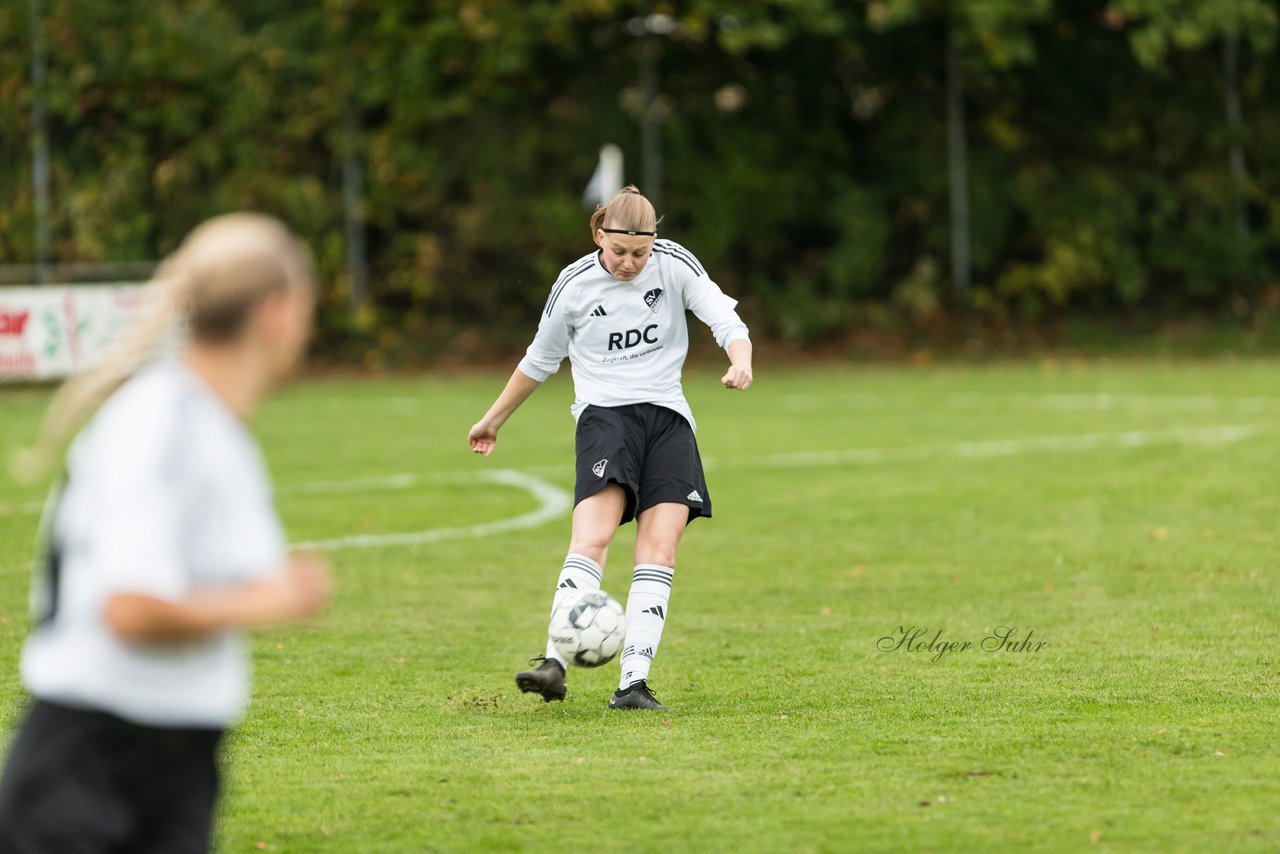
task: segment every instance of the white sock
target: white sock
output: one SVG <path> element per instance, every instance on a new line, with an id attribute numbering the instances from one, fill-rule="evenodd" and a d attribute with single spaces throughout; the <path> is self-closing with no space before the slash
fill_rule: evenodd
<path id="1" fill-rule="evenodd" d="M 624 690 L 639 681 L 647 679 L 651 664 L 659 645 L 667 613 L 674 568 L 650 564 L 636 565 L 626 607 L 626 632 L 621 662 L 621 674 L 619 690 Z"/>
<path id="2" fill-rule="evenodd" d="M 552 606 L 552 614 L 565 596 L 580 591 L 590 591 L 600 589 L 602 581 L 602 568 L 594 561 L 584 555 L 568 553 L 558 580 Z M 567 661 L 548 638 L 545 657 L 558 661 L 562 666 L 567 667 Z"/>

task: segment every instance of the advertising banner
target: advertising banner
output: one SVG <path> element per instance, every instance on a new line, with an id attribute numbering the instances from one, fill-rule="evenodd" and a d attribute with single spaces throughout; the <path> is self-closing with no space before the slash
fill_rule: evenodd
<path id="1" fill-rule="evenodd" d="M 0 288 L 0 381 L 52 380 L 69 376 L 95 361 L 130 322 L 143 301 L 145 285 L 119 283 L 90 285 Z"/>

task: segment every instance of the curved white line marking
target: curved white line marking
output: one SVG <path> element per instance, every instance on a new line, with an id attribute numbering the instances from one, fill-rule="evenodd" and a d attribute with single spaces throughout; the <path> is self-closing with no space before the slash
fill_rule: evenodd
<path id="1" fill-rule="evenodd" d="M 409 546 L 461 538 L 475 538 L 536 527 L 561 516 L 572 507 L 572 494 L 532 475 L 513 470 L 497 470 L 475 474 L 474 479 L 523 489 L 539 501 L 539 506 L 531 512 L 507 519 L 461 527 L 431 529 L 415 532 L 374 535 L 358 535 L 295 544 L 293 548 L 323 551 L 330 551 L 349 548 L 369 548 L 385 546 Z"/>
<path id="2" fill-rule="evenodd" d="M 1276 428 L 1274 424 L 1221 425 L 1193 428 L 1029 437 L 894 447 L 851 448 L 780 454 L 730 460 L 704 458 L 707 469 L 777 469 L 904 462 L 944 458 L 985 458 L 1033 453 L 1085 451 L 1109 448 L 1131 448 L 1165 444 L 1226 444 L 1242 441 Z M 350 494 L 411 489 L 422 484 L 486 481 L 522 488 L 544 500 L 534 487 L 555 489 L 538 476 L 555 476 L 567 470 L 559 465 L 480 473 L 464 471 L 418 475 L 407 473 L 277 485 L 276 495 Z M 10 504 L 0 503 L 0 518 L 38 514 L 44 508 L 43 500 Z M 443 539 L 465 535 L 452 533 Z"/>

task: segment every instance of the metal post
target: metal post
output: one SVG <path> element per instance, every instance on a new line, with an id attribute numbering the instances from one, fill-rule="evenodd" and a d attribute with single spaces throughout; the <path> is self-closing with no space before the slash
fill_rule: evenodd
<path id="1" fill-rule="evenodd" d="M 343 198 L 347 264 L 350 281 L 349 307 L 353 316 L 365 305 L 367 298 L 368 263 L 364 216 L 363 212 L 364 192 L 362 167 L 357 149 L 358 135 L 358 124 L 354 107 L 349 107 L 344 111 L 342 172 L 343 176 Z"/>
<path id="2" fill-rule="evenodd" d="M 626 30 L 640 41 L 640 73 L 643 103 L 641 119 L 642 189 L 661 217 L 663 212 L 664 166 L 661 143 L 661 123 L 663 118 L 659 110 L 659 62 L 663 49 L 661 37 L 670 35 L 679 29 L 678 21 L 668 14 L 649 14 L 651 15 L 629 19 Z"/>
<path id="3" fill-rule="evenodd" d="M 658 62 L 663 47 L 655 36 L 649 35 L 643 39 L 640 47 L 641 62 L 640 67 L 644 106 L 641 121 L 642 168 L 644 185 L 642 189 L 660 215 L 663 210 L 663 163 L 660 118 L 657 114 L 657 107 L 659 80 Z"/>
<path id="4" fill-rule="evenodd" d="M 963 70 L 962 60 L 957 44 L 957 24 L 954 13 L 947 29 L 946 60 L 946 75 L 948 126 L 948 156 L 950 193 L 951 245 L 951 263 L 954 294 L 960 305 L 968 302 L 971 281 L 970 258 L 970 220 L 967 165 L 967 138 L 965 120 Z"/>
<path id="5" fill-rule="evenodd" d="M 1233 29 L 1224 34 L 1223 49 L 1224 97 L 1229 142 L 1228 161 L 1234 210 L 1235 229 L 1238 249 L 1243 252 L 1248 240 L 1248 227 L 1245 206 L 1248 179 L 1242 139 L 1243 125 L 1239 85 L 1238 58 L 1238 35 Z"/>
<path id="6" fill-rule="evenodd" d="M 30 0 L 32 44 L 31 79 L 33 91 L 32 111 L 31 115 L 33 136 L 33 188 L 36 252 L 36 281 L 42 285 L 49 279 L 50 242 L 49 163 L 46 92 L 46 66 L 43 0 Z"/>

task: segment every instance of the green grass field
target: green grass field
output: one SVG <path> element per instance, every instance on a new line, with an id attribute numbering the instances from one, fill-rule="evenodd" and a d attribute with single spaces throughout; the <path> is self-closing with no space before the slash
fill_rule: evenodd
<path id="1" fill-rule="evenodd" d="M 1274 851 L 1280 848 L 1280 747 L 1277 552 L 1280 362 L 1045 362 L 977 367 L 771 369 L 764 354 L 757 386 L 745 394 L 721 391 L 711 370 L 692 371 L 685 384 L 698 417 L 717 518 L 694 523 L 682 548 L 667 631 L 651 678 L 659 697 L 679 711 L 655 716 L 606 712 L 618 667 L 571 672 L 569 701 L 549 706 L 515 691 L 511 675 L 542 649 L 548 601 L 568 539 L 567 515 L 526 529 L 473 529 L 538 510 L 528 490 L 475 477 L 482 472 L 512 468 L 560 490 L 571 489 L 572 426 L 567 378 L 554 379 L 510 422 L 492 459 L 471 456 L 464 435 L 500 388 L 503 377 L 307 381 L 273 401 L 256 420 L 294 541 L 426 531 L 421 543 L 333 550 L 337 590 L 330 616 L 316 626 L 262 634 L 255 640 L 256 700 L 231 742 L 220 838 L 223 851 L 1000 851 Z M 11 724 L 22 703 L 15 663 L 22 642 L 35 491 L 0 487 L 0 729 Z M 44 393 L 1 393 L 0 448 L 31 437 Z M 901 626 L 974 646 L 943 653 L 882 648 Z M 616 541 L 604 587 L 625 600 L 632 528 Z M 980 643 L 1003 625 L 1046 645 L 1038 651 L 983 650 Z"/>

